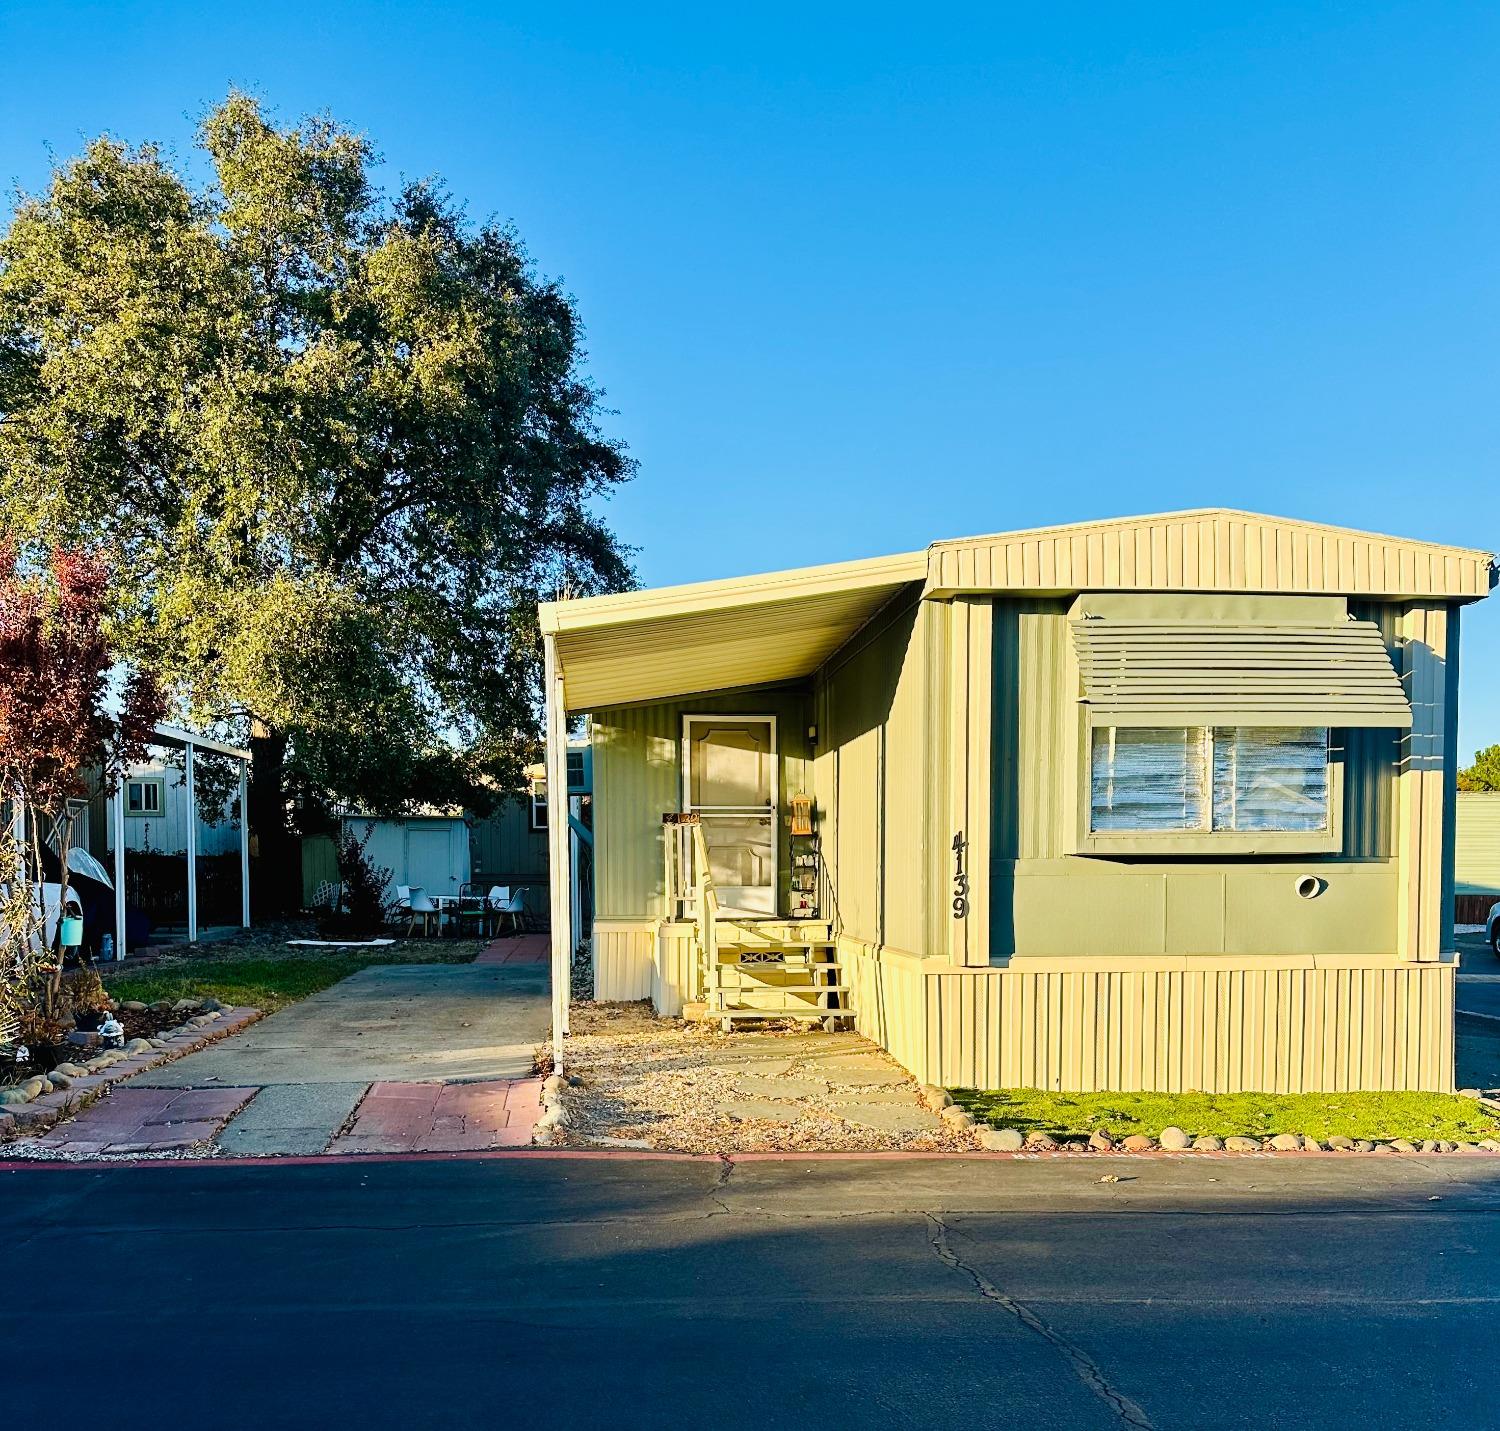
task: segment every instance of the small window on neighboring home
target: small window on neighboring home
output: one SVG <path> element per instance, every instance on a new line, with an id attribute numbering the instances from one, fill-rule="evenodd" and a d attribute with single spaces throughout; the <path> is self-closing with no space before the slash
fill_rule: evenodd
<path id="1" fill-rule="evenodd" d="M 529 811 L 529 827 L 534 833 L 548 830 L 548 802 L 545 784 L 538 782 L 531 789 Z"/>
<path id="2" fill-rule="evenodd" d="M 584 780 L 584 751 L 579 750 L 566 752 L 567 770 L 567 782 L 570 792 L 583 790 Z"/>
<path id="3" fill-rule="evenodd" d="M 1091 759 L 1090 830 L 1097 832 L 1174 832 L 1197 833 L 1321 832 L 1329 830 L 1329 734 L 1327 728 L 1231 727 L 1149 728 L 1103 727 L 1094 729 Z"/>
<path id="4" fill-rule="evenodd" d="M 125 808 L 128 815 L 142 817 L 158 815 L 162 812 L 163 782 L 162 778 L 129 779 L 125 783 Z"/>

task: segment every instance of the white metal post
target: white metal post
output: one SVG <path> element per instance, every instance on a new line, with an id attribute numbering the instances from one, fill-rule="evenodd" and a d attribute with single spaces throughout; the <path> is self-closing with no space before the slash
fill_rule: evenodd
<path id="1" fill-rule="evenodd" d="M 197 862 L 198 822 L 195 789 L 194 746 L 189 740 L 185 745 L 185 783 L 188 812 L 187 867 L 187 905 L 188 943 L 196 942 L 198 934 L 196 868 Z"/>
<path id="2" fill-rule="evenodd" d="M 559 666 L 554 636 L 544 636 L 544 668 L 546 711 L 546 775 L 547 779 L 554 1071 L 563 1071 L 563 1040 L 567 1030 L 573 943 L 572 929 L 569 808 L 566 766 L 566 713 L 562 674 Z"/>
<path id="3" fill-rule="evenodd" d="M 125 784 L 122 776 L 109 800 L 109 814 L 114 850 L 115 942 L 115 956 L 118 961 L 126 956 L 125 827 L 124 809 L 125 803 Z"/>
<path id="4" fill-rule="evenodd" d="M 242 882 L 242 926 L 248 929 L 251 925 L 249 837 L 250 831 L 248 816 L 248 763 L 242 759 L 239 763 L 239 802 L 241 842 L 240 859 Z"/>

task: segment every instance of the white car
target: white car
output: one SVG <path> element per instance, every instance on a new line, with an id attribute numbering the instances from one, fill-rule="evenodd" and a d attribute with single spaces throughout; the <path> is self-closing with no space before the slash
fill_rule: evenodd
<path id="1" fill-rule="evenodd" d="M 1486 924 L 1486 938 L 1495 954 L 1500 958 L 1500 903 L 1493 904 L 1489 911 Z"/>

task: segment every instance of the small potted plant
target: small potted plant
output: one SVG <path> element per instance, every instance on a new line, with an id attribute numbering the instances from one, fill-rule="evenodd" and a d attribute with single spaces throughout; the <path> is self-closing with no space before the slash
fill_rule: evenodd
<path id="1" fill-rule="evenodd" d="M 109 999 L 97 972 L 91 968 L 84 968 L 74 972 L 64 980 L 68 1001 L 72 1008 L 75 1025 L 80 1031 L 96 1032 L 104 1020 L 109 1008 Z"/>

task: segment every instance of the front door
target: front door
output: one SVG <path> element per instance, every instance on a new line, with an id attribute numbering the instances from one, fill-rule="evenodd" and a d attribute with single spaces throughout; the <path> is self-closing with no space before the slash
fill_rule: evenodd
<path id="1" fill-rule="evenodd" d="M 774 915 L 776 911 L 777 790 L 776 729 L 774 717 L 688 716 L 684 718 L 684 809 L 700 816 L 711 870 L 720 904 L 725 913 Z"/>

